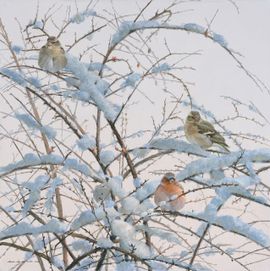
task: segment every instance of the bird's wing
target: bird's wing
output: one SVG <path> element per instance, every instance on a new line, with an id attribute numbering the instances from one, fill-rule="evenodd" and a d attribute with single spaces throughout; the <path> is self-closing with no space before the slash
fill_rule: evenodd
<path id="1" fill-rule="evenodd" d="M 218 133 L 215 129 L 213 125 L 207 121 L 203 120 L 201 120 L 201 121 L 197 123 L 197 125 L 199 133 L 207 135 L 211 135 L 217 133 Z"/>
<path id="2" fill-rule="evenodd" d="M 53 58 L 53 62 L 54 70 L 57 71 L 58 71 L 64 68 L 67 64 L 67 59 L 65 55 L 66 54 L 60 54 L 54 57 Z"/>
<path id="3" fill-rule="evenodd" d="M 217 131 L 215 129 L 213 125 L 207 121 L 201 120 L 198 124 L 198 128 L 199 132 L 206 135 L 210 138 L 212 142 L 222 146 L 224 149 L 228 151 L 228 146 L 225 141 L 224 137 Z"/>
<path id="4" fill-rule="evenodd" d="M 53 67 L 53 62 L 48 49 L 46 46 L 43 46 L 40 50 L 39 55 L 38 64 L 42 69 L 46 70 L 51 71 Z"/>

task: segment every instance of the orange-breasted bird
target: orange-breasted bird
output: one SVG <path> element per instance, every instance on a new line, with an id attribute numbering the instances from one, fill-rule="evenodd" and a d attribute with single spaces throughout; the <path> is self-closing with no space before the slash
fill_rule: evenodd
<path id="1" fill-rule="evenodd" d="M 171 211 L 177 211 L 183 208 L 185 204 L 185 196 L 183 195 L 184 191 L 182 186 L 181 185 L 176 179 L 174 174 L 169 172 L 163 176 L 163 177 L 160 184 L 157 188 L 154 194 L 154 200 L 156 204 L 156 205 L 160 206 L 161 209 Z"/>
<path id="2" fill-rule="evenodd" d="M 214 127 L 211 123 L 207 121 L 202 119 L 199 112 L 195 111 L 191 111 L 188 115 L 185 122 L 184 127 L 185 137 L 186 135 L 187 140 L 191 143 L 199 145 L 201 148 L 206 149 L 210 148 L 213 144 L 216 144 L 220 146 L 224 149 L 229 152 L 229 147 L 226 143 L 224 138 Z"/>

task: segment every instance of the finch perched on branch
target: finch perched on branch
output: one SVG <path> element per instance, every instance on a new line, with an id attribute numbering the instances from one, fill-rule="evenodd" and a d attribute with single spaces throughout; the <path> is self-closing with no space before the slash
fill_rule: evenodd
<path id="1" fill-rule="evenodd" d="M 199 112 L 195 111 L 191 111 L 188 115 L 185 122 L 184 127 L 185 137 L 186 135 L 187 140 L 191 143 L 199 145 L 200 147 L 204 149 L 208 149 L 210 147 L 214 144 L 216 144 L 220 146 L 228 152 L 229 152 L 229 147 L 226 143 L 224 137 L 217 131 L 215 129 L 213 125 L 207 121 L 202 119 Z"/>
<path id="2" fill-rule="evenodd" d="M 42 69 L 47 70 L 51 72 L 56 72 L 64 68 L 67 64 L 67 58 L 66 58 L 64 49 L 62 48 L 60 43 L 56 37 L 51 36 L 47 38 L 47 42 L 40 50 L 39 55 L 38 64 Z"/>
<path id="3" fill-rule="evenodd" d="M 157 205 L 160 206 L 161 209 L 171 211 L 177 211 L 184 207 L 185 203 L 185 196 L 183 195 L 184 191 L 183 188 L 176 179 L 174 174 L 169 172 L 164 175 L 159 186 L 157 188 L 154 194 L 154 200 Z"/>

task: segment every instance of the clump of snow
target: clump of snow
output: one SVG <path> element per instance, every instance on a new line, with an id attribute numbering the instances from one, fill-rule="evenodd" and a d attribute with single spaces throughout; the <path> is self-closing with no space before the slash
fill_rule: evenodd
<path id="1" fill-rule="evenodd" d="M 41 175 L 43 176 L 39 176 L 33 181 L 35 182 L 27 182 L 23 184 L 23 187 L 29 190 L 29 197 L 26 201 L 23 207 L 22 211 L 22 215 L 25 216 L 29 210 L 33 207 L 36 202 L 40 200 L 40 195 L 41 191 L 47 183 L 49 181 L 50 177 L 47 175 Z"/>
<path id="2" fill-rule="evenodd" d="M 118 31 L 112 36 L 111 45 L 112 46 L 113 46 L 118 43 L 129 34 L 132 29 L 134 22 L 130 21 L 125 21 L 123 22 L 122 22 L 118 29 Z"/>
<path id="3" fill-rule="evenodd" d="M 174 232 L 170 232 L 170 231 L 157 228 L 152 227 L 148 227 L 144 225 L 139 225 L 141 226 L 137 226 L 136 229 L 141 230 L 148 233 L 151 236 L 157 236 L 162 239 L 172 243 L 181 244 L 181 242 L 179 238 Z"/>
<path id="4" fill-rule="evenodd" d="M 83 251 L 81 252 L 85 253 L 91 250 L 92 248 L 92 244 L 85 240 L 76 240 L 72 242 L 71 245 L 73 249 L 73 250 L 78 251 Z"/>
<path id="5" fill-rule="evenodd" d="M 178 140 L 170 138 L 166 139 L 162 138 L 158 138 L 153 140 L 145 147 L 162 150 L 173 150 L 182 153 L 188 153 L 195 154 L 199 156 L 209 156 L 209 153 L 206 151 L 202 150 L 199 146 L 193 145 L 181 140 Z"/>
<path id="6" fill-rule="evenodd" d="M 152 211 L 155 207 L 151 200 L 149 199 L 144 200 L 137 208 L 136 211 L 137 215 L 138 214 L 142 217 L 146 216 L 152 212 Z"/>
<path id="7" fill-rule="evenodd" d="M 130 197 L 125 198 L 121 201 L 123 210 L 123 213 L 128 214 L 132 213 L 136 213 L 137 212 L 137 208 L 138 208 L 140 204 L 139 200 L 132 196 L 128 196 Z"/>
<path id="8" fill-rule="evenodd" d="M 127 240 L 128 240 L 134 237 L 135 233 L 135 228 L 130 224 L 129 223 L 119 219 L 113 221 L 111 227 L 112 225 L 112 232 L 116 237 L 117 235 L 120 239 Z"/>
<path id="9" fill-rule="evenodd" d="M 17 45 L 12 45 L 11 49 L 17 54 L 20 54 L 23 49 L 21 46 Z"/>
<path id="10" fill-rule="evenodd" d="M 57 155 L 52 154 L 46 155 L 39 157 L 37 155 L 30 153 L 31 154 L 26 154 L 23 159 L 23 160 L 13 163 L 6 165 L 8 166 L 0 167 L 0 172 L 2 172 L 2 174 L 7 174 L 15 170 L 16 170 L 32 166 L 44 164 L 62 164 L 64 159 L 61 157 Z"/>
<path id="11" fill-rule="evenodd" d="M 35 235 L 43 233 L 48 233 L 50 232 L 55 233 L 59 233 L 63 234 L 67 230 L 67 226 L 63 223 L 56 219 L 51 219 L 47 224 L 40 226 L 36 227 L 32 225 L 25 222 L 21 222 L 0 232 L 0 240 L 3 240 L 11 237 L 29 235 L 27 234 Z"/>
<path id="12" fill-rule="evenodd" d="M 66 67 L 69 71 L 73 73 L 80 81 L 79 90 L 74 94 L 74 98 L 76 98 L 80 100 L 85 101 L 93 100 L 101 111 L 102 111 L 107 119 L 113 121 L 116 117 L 118 113 L 113 107 L 106 99 L 102 93 L 104 90 L 104 83 L 98 83 L 101 79 L 97 76 L 88 71 L 86 66 L 77 59 L 77 58 L 67 55 L 68 63 Z"/>
<path id="13" fill-rule="evenodd" d="M 98 202 L 101 201 L 103 201 L 109 198 L 110 194 L 110 190 L 108 186 L 105 184 L 101 184 L 97 186 L 96 186 L 93 192 L 94 199 Z"/>
<path id="14" fill-rule="evenodd" d="M 102 150 L 100 153 L 100 161 L 106 166 L 110 164 L 115 158 L 115 153 L 112 151 L 106 150 Z"/>
<path id="15" fill-rule="evenodd" d="M 114 46 L 121 41 L 130 33 L 137 30 L 141 30 L 146 29 L 158 27 L 161 24 L 157 21 L 153 20 L 149 21 L 136 21 L 138 22 L 130 21 L 126 21 L 122 22 L 118 29 L 118 31 L 112 36 L 111 45 L 112 46 Z"/>
<path id="16" fill-rule="evenodd" d="M 41 89 L 41 84 L 40 80 L 36 77 L 29 77 L 27 80 L 35 87 L 39 89 L 40 87 Z"/>
<path id="17" fill-rule="evenodd" d="M 77 159 L 69 158 L 65 160 L 64 165 L 64 169 L 73 169 L 87 176 L 91 175 L 91 172 L 89 167 L 85 164 L 80 163 Z"/>
<path id="18" fill-rule="evenodd" d="M 26 87 L 27 86 L 27 82 L 22 74 L 22 73 L 17 72 L 7 68 L 0 68 L 0 73 L 1 73 L 6 76 L 11 80 L 20 85 L 23 87 Z"/>
<path id="19" fill-rule="evenodd" d="M 132 150 L 132 155 L 133 155 L 137 158 L 143 158 L 152 150 L 147 149 L 147 145 L 145 149 L 143 148 L 139 148 Z"/>
<path id="20" fill-rule="evenodd" d="M 99 72 L 101 70 L 107 70 L 105 69 L 109 70 L 110 68 L 106 65 L 102 63 L 98 62 L 91 62 L 88 66 L 88 70 L 91 71 L 97 71 Z"/>
<path id="21" fill-rule="evenodd" d="M 41 21 L 36 20 L 33 25 L 33 28 L 36 29 L 42 29 L 44 27 L 44 23 Z"/>
<path id="22" fill-rule="evenodd" d="M 213 41 L 214 41 L 220 44 L 220 45 L 224 47 L 228 47 L 228 43 L 222 35 L 216 33 L 212 33 L 212 35 Z"/>
<path id="23" fill-rule="evenodd" d="M 135 262 L 124 261 L 120 261 L 122 262 L 117 263 L 116 267 L 116 271 L 136 271 L 137 269 L 134 263 Z"/>
<path id="24" fill-rule="evenodd" d="M 55 84 L 51 84 L 53 85 L 50 85 L 51 90 L 55 91 L 59 91 L 60 89 L 61 88 L 57 85 Z"/>
<path id="25" fill-rule="evenodd" d="M 110 83 L 102 79 L 101 79 L 97 81 L 96 86 L 99 92 L 103 94 L 104 96 L 107 93 L 110 86 Z"/>
<path id="26" fill-rule="evenodd" d="M 133 73 L 129 75 L 128 75 L 124 82 L 121 85 L 121 87 L 135 87 L 135 86 L 137 82 L 137 81 L 141 79 L 141 75 L 138 73 Z"/>
<path id="27" fill-rule="evenodd" d="M 204 34 L 207 29 L 204 27 L 198 24 L 194 23 L 187 23 L 180 26 L 182 27 L 186 30 L 190 32 L 194 32 L 202 34 Z"/>
<path id="28" fill-rule="evenodd" d="M 166 63 L 162 63 L 162 64 L 152 68 L 152 73 L 159 73 L 170 70 L 171 68 L 171 66 Z"/>
<path id="29" fill-rule="evenodd" d="M 120 176 L 116 176 L 111 178 L 108 180 L 108 186 L 111 190 L 114 195 L 120 198 L 123 198 L 127 196 L 127 191 L 123 188 L 122 187 L 122 177 Z"/>
<path id="30" fill-rule="evenodd" d="M 101 237 L 101 239 L 100 237 L 97 241 L 97 246 L 102 248 L 106 248 L 106 249 L 110 248 L 114 245 L 112 241 L 110 239 Z"/>
<path id="31" fill-rule="evenodd" d="M 70 18 L 70 22 L 74 23 L 79 24 L 85 21 L 85 19 L 91 16 L 97 16 L 97 13 L 93 10 L 89 9 L 88 11 L 88 9 L 82 12 L 79 12 L 72 17 Z"/>
<path id="32" fill-rule="evenodd" d="M 134 188 L 139 188 L 141 186 L 142 182 L 143 181 L 139 178 L 135 178 L 134 180 L 133 178 L 133 185 L 136 187 Z"/>
<path id="33" fill-rule="evenodd" d="M 104 208 L 97 208 L 93 211 L 88 210 L 81 213 L 80 216 L 73 221 L 70 227 L 71 230 L 76 230 L 88 224 L 91 224 L 97 221 L 101 220 L 105 218 L 108 218 L 113 221 L 117 216 L 118 218 L 120 214 L 113 208 L 105 208 L 105 210 L 102 209 Z"/>
<path id="34" fill-rule="evenodd" d="M 38 130 L 43 133 L 49 138 L 47 139 L 53 139 L 55 138 L 57 134 L 55 130 L 52 127 L 48 126 L 44 126 L 40 123 L 37 122 L 31 115 L 27 114 L 22 114 L 16 113 L 15 115 L 17 119 L 24 123 L 25 124 L 30 128 L 32 128 Z"/>
<path id="35" fill-rule="evenodd" d="M 94 137 L 90 136 L 89 136 L 85 134 L 81 138 L 76 141 L 77 146 L 83 151 L 87 150 L 88 149 L 94 149 L 96 146 L 96 142 Z"/>
<path id="36" fill-rule="evenodd" d="M 141 187 L 136 191 L 135 195 L 137 199 L 141 201 L 145 199 L 151 195 L 152 194 L 153 194 L 160 182 L 160 180 L 151 180 L 153 181 L 148 181 Z"/>
<path id="37" fill-rule="evenodd" d="M 56 188 L 63 184 L 63 183 L 62 179 L 57 177 L 58 178 L 53 179 L 48 190 L 47 191 L 46 196 L 46 200 L 44 205 L 45 211 L 47 214 L 51 213 L 53 204 L 53 196 L 54 198 Z"/>
<path id="38" fill-rule="evenodd" d="M 239 160 L 241 156 L 241 153 L 237 152 L 235 153 L 231 153 L 227 155 L 224 155 L 220 157 L 212 156 L 208 158 L 199 159 L 192 162 L 188 164 L 185 168 L 185 169 L 180 172 L 176 175 L 177 180 L 183 180 L 189 177 L 197 175 L 203 173 L 212 172 L 210 171 L 221 169 L 225 167 L 231 166 L 231 165 Z"/>

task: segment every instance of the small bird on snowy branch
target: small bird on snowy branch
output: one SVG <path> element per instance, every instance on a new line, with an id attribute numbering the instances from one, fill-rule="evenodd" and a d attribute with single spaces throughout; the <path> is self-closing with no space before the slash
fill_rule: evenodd
<path id="1" fill-rule="evenodd" d="M 229 152 L 229 147 L 226 143 L 224 137 L 217 131 L 215 129 L 213 125 L 207 121 L 202 119 L 199 112 L 195 111 L 191 111 L 188 115 L 185 122 L 184 127 L 185 137 L 186 135 L 187 140 L 191 143 L 199 145 L 200 147 L 204 149 L 208 149 L 210 147 L 214 144 L 216 144 L 220 146 L 228 152 Z"/>
<path id="2" fill-rule="evenodd" d="M 38 64 L 42 69 L 47 70 L 51 72 L 56 72 L 64 68 L 67 64 L 67 58 L 66 58 L 64 49 L 62 48 L 60 43 L 56 37 L 51 36 L 49 37 L 48 37 L 46 45 L 43 46 L 40 50 L 39 55 Z"/>
<path id="3" fill-rule="evenodd" d="M 183 195 L 184 191 L 183 188 L 176 179 L 174 174 L 169 172 L 164 175 L 159 186 L 157 188 L 154 194 L 154 200 L 157 205 L 160 206 L 161 209 L 171 211 L 177 211 L 183 208 L 185 204 L 185 196 Z"/>

